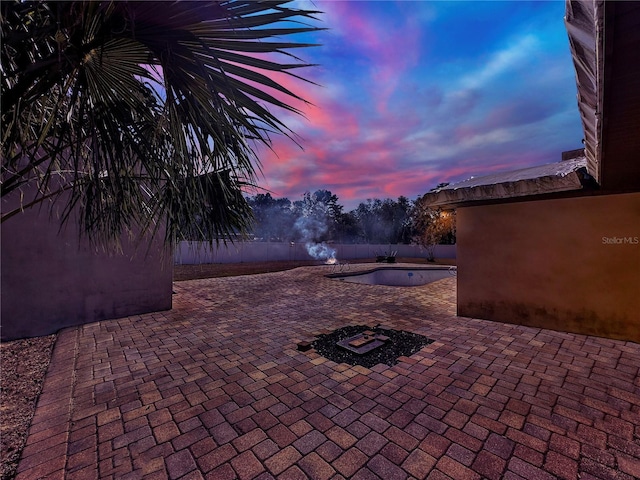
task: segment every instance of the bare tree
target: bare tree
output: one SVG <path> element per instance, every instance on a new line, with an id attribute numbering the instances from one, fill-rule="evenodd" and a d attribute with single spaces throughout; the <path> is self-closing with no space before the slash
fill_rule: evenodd
<path id="1" fill-rule="evenodd" d="M 414 226 L 415 232 L 414 241 L 425 248 L 427 253 L 427 260 L 431 262 L 435 260 L 435 247 L 439 244 L 445 243 L 450 244 L 455 243 L 456 215 L 456 211 L 445 211 L 439 208 L 435 208 L 427 206 L 419 198 L 416 202 L 414 212 Z"/>

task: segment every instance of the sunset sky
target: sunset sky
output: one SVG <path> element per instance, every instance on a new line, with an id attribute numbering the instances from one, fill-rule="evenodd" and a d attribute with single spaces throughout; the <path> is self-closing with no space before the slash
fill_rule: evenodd
<path id="1" fill-rule="evenodd" d="M 515 169 L 558 161 L 562 151 L 581 147 L 582 130 L 577 107 L 575 76 L 563 21 L 564 1 L 492 1 L 488 2 L 398 1 L 318 1 L 298 3 L 302 6 L 323 11 L 320 26 L 330 29 L 297 39 L 323 45 L 298 52 L 306 62 L 320 65 L 305 70 L 303 75 L 320 85 L 286 82 L 314 105 L 299 105 L 305 116 L 280 115 L 298 135 L 303 150 L 284 137 L 274 138 L 274 152 L 262 151 L 260 155 L 264 177 L 259 184 L 275 196 L 298 200 L 305 191 L 331 190 L 348 210 L 369 198 L 396 198 L 403 195 L 413 200 L 441 182 L 455 182 L 497 171 Z"/>

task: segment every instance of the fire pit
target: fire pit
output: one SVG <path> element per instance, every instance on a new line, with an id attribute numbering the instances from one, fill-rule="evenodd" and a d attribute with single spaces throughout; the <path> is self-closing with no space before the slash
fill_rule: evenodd
<path id="1" fill-rule="evenodd" d="M 349 338 L 336 342 L 337 345 L 359 355 L 365 354 L 385 344 L 385 343 L 391 339 L 385 335 L 377 334 L 370 330 L 366 330 L 366 331 Z"/>
<path id="2" fill-rule="evenodd" d="M 359 365 L 369 368 L 381 363 L 391 366 L 396 364 L 401 356 L 410 356 L 417 352 L 424 346 L 434 341 L 416 333 L 383 328 L 379 326 L 373 327 L 359 325 L 357 326 L 347 326 L 326 334 L 319 335 L 311 345 L 319 354 L 337 363 L 345 363 L 351 365 Z"/>

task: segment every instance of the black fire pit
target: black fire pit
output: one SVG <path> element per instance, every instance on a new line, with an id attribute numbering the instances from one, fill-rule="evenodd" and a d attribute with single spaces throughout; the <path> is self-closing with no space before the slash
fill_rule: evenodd
<path id="1" fill-rule="evenodd" d="M 360 325 L 356 326 L 347 326 L 326 334 L 319 335 L 311 345 L 319 354 L 337 363 L 345 363 L 351 365 L 359 365 L 369 368 L 381 363 L 391 366 L 396 364 L 401 356 L 410 356 L 417 352 L 424 346 L 430 344 L 433 340 L 415 333 L 382 328 L 378 326 L 374 327 Z"/>

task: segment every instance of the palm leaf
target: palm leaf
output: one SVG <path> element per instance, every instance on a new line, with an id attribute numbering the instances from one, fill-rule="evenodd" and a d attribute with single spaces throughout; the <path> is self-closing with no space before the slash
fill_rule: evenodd
<path id="1" fill-rule="evenodd" d="M 284 98 L 301 102 L 302 98 L 273 79 L 268 72 L 277 72 L 305 80 L 292 71 L 309 66 L 290 52 L 313 45 L 279 39 L 319 29 L 311 24 L 319 12 L 291 8 L 281 1 L 169 2 L 159 6 L 152 2 L 52 2 L 2 2 L 2 166 L 0 173 L 3 196 L 17 194 L 18 189 L 32 192 L 22 206 L 56 197 L 56 191 L 68 192 L 64 213 L 67 220 L 78 209 L 81 229 L 93 240 L 107 242 L 128 231 L 165 232 L 168 242 L 192 234 L 213 241 L 243 232 L 250 221 L 250 210 L 241 190 L 254 183 L 260 166 L 251 142 L 269 144 L 272 132 L 293 136 L 270 107 L 297 112 Z M 3 211 L 2 222 L 17 214 Z M 289 58 L 289 62 L 278 62 L 274 55 Z"/>

